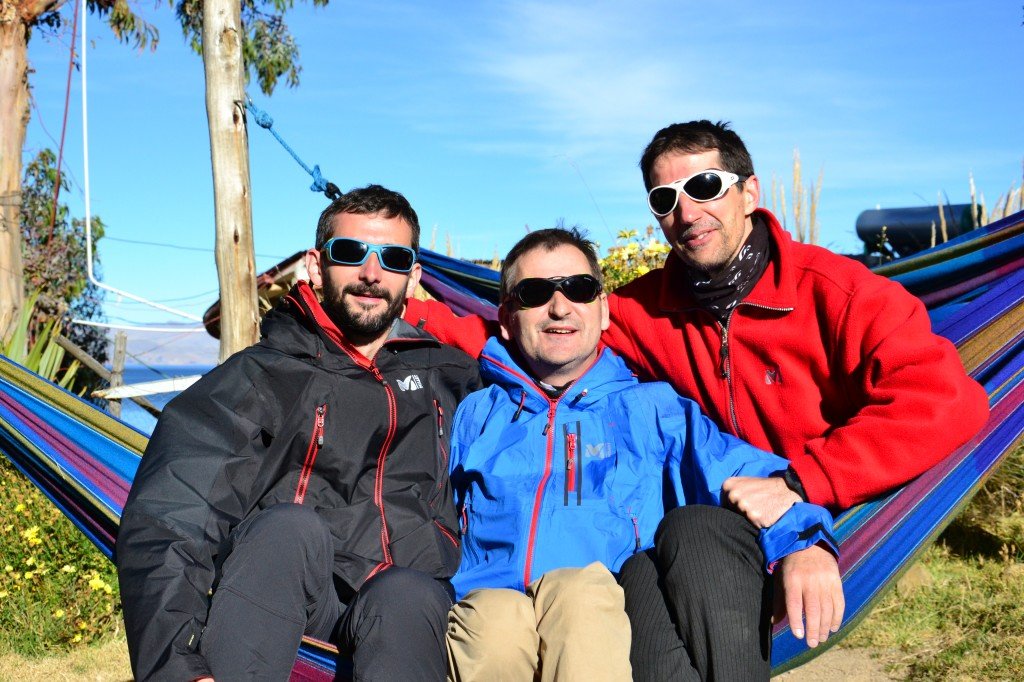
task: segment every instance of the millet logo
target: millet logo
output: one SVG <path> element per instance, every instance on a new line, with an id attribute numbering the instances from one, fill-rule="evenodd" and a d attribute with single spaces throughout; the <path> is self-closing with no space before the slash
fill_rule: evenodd
<path id="1" fill-rule="evenodd" d="M 770 368 L 765 370 L 765 376 L 764 380 L 766 385 L 781 384 L 782 380 L 781 374 L 778 368 Z"/>
<path id="2" fill-rule="evenodd" d="M 424 388 L 418 375 L 410 375 L 404 379 L 400 379 L 396 381 L 397 387 L 402 391 L 414 391 Z"/>
<path id="3" fill-rule="evenodd" d="M 585 445 L 585 457 L 596 459 L 605 459 L 612 456 L 612 444 L 608 442 L 602 442 L 604 443 L 588 444 Z"/>

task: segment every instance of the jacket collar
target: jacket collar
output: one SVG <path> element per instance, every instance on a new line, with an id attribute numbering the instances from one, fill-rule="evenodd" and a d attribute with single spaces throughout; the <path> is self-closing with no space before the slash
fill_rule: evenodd
<path id="1" fill-rule="evenodd" d="M 788 311 L 794 308 L 797 300 L 796 287 L 796 273 L 793 263 L 792 240 L 788 232 L 783 229 L 773 214 L 766 209 L 757 208 L 752 217 L 767 227 L 770 241 L 770 260 L 764 273 L 749 295 L 741 303 Z M 684 265 L 673 250 L 667 257 L 660 283 L 658 306 L 662 312 L 678 312 L 700 307 L 690 291 Z"/>
<path id="2" fill-rule="evenodd" d="M 359 352 L 330 318 L 321 305 L 317 296 L 308 282 L 301 279 L 284 299 L 282 311 L 295 319 L 308 329 L 314 332 L 330 353 L 346 355 L 359 366 L 369 368 L 372 362 Z M 439 346 L 439 341 L 427 332 L 411 325 L 400 318 L 393 324 L 383 347 L 406 347 L 425 344 Z M 264 325 L 264 334 L 268 336 L 274 325 Z M 273 323 L 273 318 L 268 317 Z"/>
<path id="3" fill-rule="evenodd" d="M 480 355 L 481 376 L 487 384 L 497 385 L 507 392 L 512 402 L 531 412 L 547 411 L 554 404 L 567 404 L 583 409 L 609 393 L 620 390 L 626 386 L 636 383 L 636 379 L 618 355 L 603 345 L 595 362 L 557 399 L 550 399 L 526 370 L 522 368 L 503 340 L 497 337 L 490 337 Z"/>

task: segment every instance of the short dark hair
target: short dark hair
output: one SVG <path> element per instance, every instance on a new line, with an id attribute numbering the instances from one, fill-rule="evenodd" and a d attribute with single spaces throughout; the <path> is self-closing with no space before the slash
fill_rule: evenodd
<path id="1" fill-rule="evenodd" d="M 365 187 L 354 189 L 334 200 L 321 214 L 317 226 L 315 248 L 320 250 L 333 234 L 333 221 L 336 216 L 343 213 L 362 215 L 382 214 L 387 218 L 401 217 L 410 227 L 412 233 L 411 248 L 418 253 L 419 245 L 420 228 L 417 214 L 403 195 L 377 184 L 370 184 Z"/>
<path id="2" fill-rule="evenodd" d="M 550 251 L 564 245 L 575 247 L 583 253 L 587 260 L 593 276 L 603 285 L 603 279 L 595 245 L 579 228 L 575 226 L 571 228 L 557 227 L 530 232 L 512 247 L 506 256 L 502 264 L 500 278 L 500 300 L 503 301 L 509 296 L 513 283 L 514 272 L 517 261 L 526 253 L 539 248 Z"/>
<path id="3" fill-rule="evenodd" d="M 641 158 L 640 164 L 646 189 L 650 190 L 652 186 L 650 175 L 653 164 L 662 155 L 672 152 L 680 152 L 690 154 L 718 150 L 724 170 L 743 176 L 750 176 L 754 174 L 753 164 L 749 153 L 739 135 L 732 130 L 728 122 L 713 123 L 707 119 L 683 123 L 676 123 L 659 130 L 645 149 Z"/>

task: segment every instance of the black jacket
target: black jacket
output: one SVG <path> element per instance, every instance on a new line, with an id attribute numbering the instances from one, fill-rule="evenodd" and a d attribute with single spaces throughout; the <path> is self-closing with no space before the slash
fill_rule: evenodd
<path id="1" fill-rule="evenodd" d="M 335 536 L 335 582 L 345 602 L 369 576 L 391 564 L 414 568 L 440 579 L 451 578 L 459 564 L 461 551 L 447 468 L 449 427 L 457 402 L 480 385 L 476 361 L 399 319 L 372 364 L 353 350 L 326 316 L 307 284 L 301 282 L 264 321 L 261 343 L 234 355 L 168 404 L 147 447 L 123 512 L 115 553 L 133 670 L 138 678 L 194 679 L 208 673 L 205 662 L 196 651 L 228 535 L 247 516 L 274 504 L 297 502 L 315 506 Z"/>

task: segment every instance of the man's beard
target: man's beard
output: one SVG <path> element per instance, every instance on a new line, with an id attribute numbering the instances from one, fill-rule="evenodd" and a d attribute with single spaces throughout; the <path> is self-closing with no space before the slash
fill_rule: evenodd
<path id="1" fill-rule="evenodd" d="M 362 283 L 349 284 L 339 292 L 326 278 L 323 284 L 323 297 L 322 306 L 329 317 L 350 340 L 361 341 L 375 339 L 388 330 L 400 314 L 404 301 L 403 297 L 395 296 L 384 287 Z M 379 297 L 387 303 L 386 309 L 379 312 L 371 312 L 366 310 L 359 304 L 355 302 L 346 305 L 344 298 L 346 294 L 356 296 L 365 295 Z"/>

